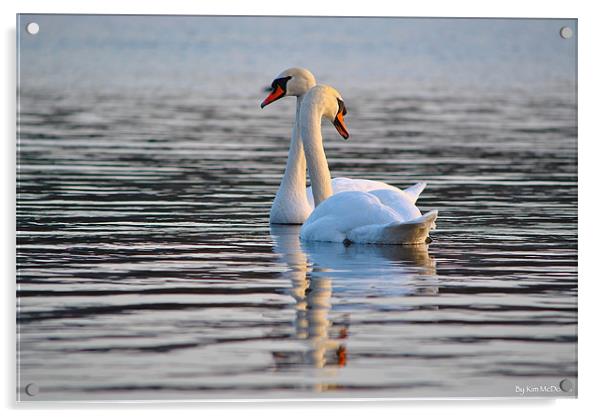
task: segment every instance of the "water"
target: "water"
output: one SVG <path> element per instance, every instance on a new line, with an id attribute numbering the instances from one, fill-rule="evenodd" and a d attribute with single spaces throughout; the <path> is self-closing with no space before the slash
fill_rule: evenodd
<path id="1" fill-rule="evenodd" d="M 409 39 L 437 25 L 458 36 L 429 52 L 401 49 L 417 71 L 400 74 L 388 67 L 377 81 L 348 50 L 344 55 L 350 73 L 336 85 L 345 97 L 351 140 L 342 142 L 331 125 L 324 124 L 327 156 L 333 175 L 382 180 L 403 188 L 423 179 L 430 184 L 418 202 L 422 212 L 438 208 L 440 215 L 431 245 L 408 247 L 298 242 L 298 226 L 269 226 L 268 212 L 285 164 L 294 104 L 291 98 L 259 110 L 263 86 L 288 65 L 271 50 L 270 25 L 245 25 L 205 47 L 214 65 L 188 72 L 196 50 L 185 41 L 211 32 L 210 19 L 161 18 L 145 33 L 144 19 L 120 26 L 110 17 L 82 20 L 78 17 L 41 16 L 40 40 L 21 39 L 17 225 L 19 386 L 21 399 L 153 399 L 478 396 L 518 396 L 517 387 L 547 387 L 577 376 L 577 152 L 575 74 L 572 68 L 550 65 L 573 59 L 572 48 L 556 58 L 551 44 L 536 37 L 565 21 L 510 21 L 517 39 L 539 40 L 539 48 L 524 43 L 516 59 L 524 62 L 523 73 L 500 52 L 505 70 L 483 78 L 495 63 L 495 53 L 480 61 L 472 48 L 454 62 L 447 51 L 479 28 L 482 50 L 517 51 L 511 40 L 499 38 L 505 21 L 471 21 L 472 27 L 450 21 L 407 21 Z M 356 23 L 340 24 L 335 40 L 320 22 L 312 32 L 301 36 L 303 24 L 291 29 L 310 46 L 345 38 Z M 331 77 L 339 57 L 329 57 L 329 46 L 314 52 L 315 66 Z M 400 21 L 388 21 L 380 32 L 358 34 L 367 48 L 387 38 Z M 148 78 L 137 72 L 141 58 L 170 56 L 179 44 L 182 60 L 148 60 Z M 21 389 L 32 382 L 41 389 L 36 397 L 25 396 Z M 553 389 L 538 396 L 574 396 L 577 391 L 556 393 Z M 101 55 L 95 66 L 81 56 Z M 123 73 L 110 72 L 121 61 Z M 419 72 L 417 62 L 434 71 Z M 464 65 L 469 73 L 453 73 Z M 395 79 L 404 88 L 390 88 Z"/>

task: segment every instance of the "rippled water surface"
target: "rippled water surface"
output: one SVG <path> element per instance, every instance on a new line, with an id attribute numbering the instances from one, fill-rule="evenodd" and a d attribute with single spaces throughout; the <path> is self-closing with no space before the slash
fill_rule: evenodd
<path id="1" fill-rule="evenodd" d="M 324 123 L 326 152 L 333 175 L 382 180 L 403 188 L 422 180 L 430 183 L 418 202 L 422 212 L 437 208 L 440 214 L 431 245 L 406 247 L 299 242 L 297 226 L 269 226 L 269 208 L 284 169 L 293 114 L 293 98 L 259 109 L 263 88 L 284 66 L 242 77 L 224 77 L 222 91 L 206 80 L 206 89 L 118 87 L 98 82 L 102 88 L 67 88 L 23 70 L 19 108 L 17 231 L 19 390 L 34 382 L 41 391 L 34 399 L 136 399 L 322 397 L 518 396 L 516 387 L 554 387 L 540 396 L 574 396 L 576 391 L 554 392 L 562 378 L 577 378 L 577 150 L 576 97 L 569 81 L 556 89 L 513 86 L 502 88 L 418 85 L 411 89 L 379 88 L 380 83 L 342 81 L 352 139 L 341 142 L 331 124 Z M 22 66 L 36 45 L 22 45 Z"/>

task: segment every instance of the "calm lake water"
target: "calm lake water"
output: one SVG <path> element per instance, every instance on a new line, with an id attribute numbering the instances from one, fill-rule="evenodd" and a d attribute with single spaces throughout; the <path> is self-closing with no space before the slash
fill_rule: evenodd
<path id="1" fill-rule="evenodd" d="M 17 207 L 18 382 L 20 400 L 518 396 L 517 388 L 539 388 L 525 396 L 575 396 L 577 379 L 577 119 L 574 63 L 575 41 L 559 39 L 557 28 L 574 21 L 370 20 L 364 26 L 352 18 L 333 26 L 333 19 L 245 19 L 24 16 L 21 25 L 34 18 L 42 28 L 35 38 L 21 32 Z M 282 68 L 303 64 L 341 91 L 348 109 L 349 142 L 340 140 L 331 124 L 323 124 L 326 152 L 333 175 L 381 180 L 403 188 L 421 180 L 430 183 L 418 202 L 422 211 L 440 210 L 431 245 L 404 247 L 299 242 L 297 226 L 269 226 L 269 209 L 284 170 L 295 102 L 289 98 L 259 110 L 264 88 Z M 556 392 L 561 380 L 570 379 L 573 391 Z M 23 390 L 31 382 L 40 387 L 33 398 Z M 211 40 L 199 46 L 190 39 Z"/>

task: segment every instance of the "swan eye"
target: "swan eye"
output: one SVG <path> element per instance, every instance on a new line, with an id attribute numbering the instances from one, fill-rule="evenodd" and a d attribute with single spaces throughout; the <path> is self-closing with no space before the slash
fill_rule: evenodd
<path id="1" fill-rule="evenodd" d="M 272 82 L 271 87 L 271 92 L 265 100 L 261 103 L 260 107 L 263 108 L 269 104 L 285 96 L 286 94 L 286 83 L 293 77 L 289 76 L 288 77 L 284 77 L 276 79 Z"/>
<path id="2" fill-rule="evenodd" d="M 288 76 L 282 78 L 276 79 L 272 82 L 272 86 L 271 84 L 272 89 L 276 89 L 278 86 L 282 88 L 285 92 L 286 90 L 286 85 L 288 81 L 292 78 L 292 76 Z"/>
<path id="3" fill-rule="evenodd" d="M 339 109 L 338 108 L 338 113 L 342 113 L 343 117 L 344 116 L 347 114 L 347 110 L 344 103 L 341 99 L 337 98 L 338 105 Z"/>

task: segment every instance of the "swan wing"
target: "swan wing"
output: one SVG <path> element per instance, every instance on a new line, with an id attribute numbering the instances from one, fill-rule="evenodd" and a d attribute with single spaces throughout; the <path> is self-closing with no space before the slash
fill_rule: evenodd
<path id="1" fill-rule="evenodd" d="M 363 179 L 352 179 L 343 177 L 332 178 L 331 183 L 333 194 L 337 194 L 343 192 L 355 191 L 358 192 L 369 192 L 373 190 L 384 189 L 398 189 L 393 186 L 391 186 L 383 182 Z M 312 187 L 310 186 L 306 189 L 307 199 L 311 206 L 314 207 Z"/>
<path id="2" fill-rule="evenodd" d="M 426 242 L 430 231 L 436 227 L 435 222 L 438 212 L 435 210 L 409 221 L 403 222 L 393 222 L 386 225 L 366 225 L 355 228 L 347 233 L 347 239 L 355 243 L 400 244 L 407 245 L 422 244 Z"/>
<path id="3" fill-rule="evenodd" d="M 393 210 L 397 215 L 400 221 L 408 221 L 421 216 L 421 213 L 414 203 L 413 196 L 409 195 L 404 191 L 397 189 L 393 190 L 387 189 L 382 189 L 378 190 L 369 191 L 369 194 L 376 196 L 379 200 L 381 204 Z"/>
<path id="4" fill-rule="evenodd" d="M 334 194 L 347 191 L 352 191 L 371 192 L 371 191 L 384 189 L 401 191 L 399 188 L 380 181 L 361 179 L 352 179 L 344 177 L 338 177 L 331 180 L 332 189 Z M 427 184 L 426 182 L 420 182 L 408 188 L 403 190 L 411 199 L 414 204 L 419 196 L 425 188 Z M 307 199 L 312 209 L 314 206 L 312 187 L 310 185 L 306 190 Z"/>
<path id="5" fill-rule="evenodd" d="M 403 190 L 408 196 L 412 198 L 412 203 L 416 202 L 420 195 L 427 185 L 427 183 L 425 182 L 419 182 L 414 185 Z"/>

